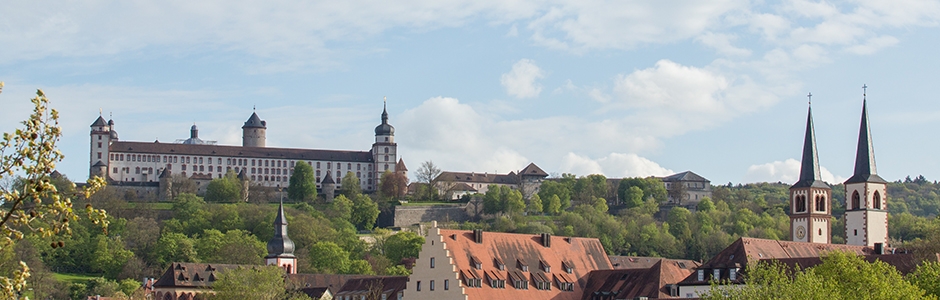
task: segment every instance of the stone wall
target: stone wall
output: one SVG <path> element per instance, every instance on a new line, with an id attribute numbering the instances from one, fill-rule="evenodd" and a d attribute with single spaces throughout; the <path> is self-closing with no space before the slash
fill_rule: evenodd
<path id="1" fill-rule="evenodd" d="M 445 205 L 431 205 L 427 206 L 394 206 L 394 216 L 393 227 L 407 227 L 418 223 L 434 221 L 443 222 L 463 222 L 470 219 L 466 205 L 453 206 Z"/>

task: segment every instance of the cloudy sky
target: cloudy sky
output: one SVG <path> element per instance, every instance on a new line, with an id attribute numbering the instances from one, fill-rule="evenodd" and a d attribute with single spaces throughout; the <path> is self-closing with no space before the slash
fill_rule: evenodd
<path id="1" fill-rule="evenodd" d="M 453 171 L 508 172 L 534 162 L 550 173 L 604 174 L 610 177 L 664 175 L 691 169 L 716 183 L 772 181 L 793 182 L 797 178 L 808 93 L 812 93 L 820 159 L 826 181 L 839 182 L 851 176 L 862 100 L 862 84 L 866 84 L 879 173 L 890 181 L 921 173 L 931 179 L 940 178 L 940 160 L 935 150 L 940 144 L 932 129 L 940 128 L 940 102 L 937 97 L 940 2 L 911 0 L 801 1 L 487 1 L 81 1 L 69 2 L 0 0 L 0 80 L 7 82 L 0 97 L 0 130 L 9 131 L 30 113 L 28 99 L 41 87 L 61 112 L 64 135 L 60 145 L 67 158 L 59 168 L 75 180 L 88 176 L 88 127 L 101 112 L 112 115 L 122 140 L 168 142 L 188 137 L 190 125 L 198 124 L 201 138 L 240 145 L 241 126 L 254 108 L 268 123 L 268 146 L 369 150 L 385 96 L 402 157 L 413 171 L 427 159 Z"/>

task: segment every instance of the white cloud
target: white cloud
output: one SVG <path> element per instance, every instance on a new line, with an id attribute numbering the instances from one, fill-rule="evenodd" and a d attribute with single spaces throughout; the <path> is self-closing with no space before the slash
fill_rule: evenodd
<path id="1" fill-rule="evenodd" d="M 737 47 L 731 43 L 735 40 L 735 36 L 728 34 L 719 34 L 711 32 L 706 32 L 695 39 L 709 47 L 713 48 L 721 54 L 728 56 L 736 56 L 745 57 L 751 55 L 751 50 Z"/>
<path id="2" fill-rule="evenodd" d="M 561 172 L 579 175 L 602 174 L 608 177 L 614 178 L 633 177 L 666 176 L 674 173 L 673 171 L 662 167 L 658 164 L 648 159 L 632 153 L 611 153 L 604 157 L 593 159 L 573 153 L 568 153 L 562 159 L 560 170 Z"/>
<path id="3" fill-rule="evenodd" d="M 795 183 L 799 178 L 801 166 L 800 161 L 791 158 L 784 161 L 778 161 L 757 165 L 753 165 L 749 167 L 745 176 L 743 182 L 772 182 Z M 826 182 L 832 184 L 839 184 L 845 181 L 844 177 L 834 175 L 824 167 L 820 167 L 820 171 L 821 179 Z"/>
<path id="4" fill-rule="evenodd" d="M 536 65 L 534 61 L 527 59 L 521 59 L 514 64 L 509 72 L 502 75 L 500 81 L 508 94 L 517 98 L 530 98 L 537 97 L 540 93 L 543 87 L 535 81 L 544 77 L 544 72 Z"/>

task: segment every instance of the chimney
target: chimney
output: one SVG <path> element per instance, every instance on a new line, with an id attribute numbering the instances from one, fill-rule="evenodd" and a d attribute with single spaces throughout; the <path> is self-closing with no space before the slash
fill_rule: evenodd
<path id="1" fill-rule="evenodd" d="M 874 250 L 875 254 L 880 255 L 884 255 L 885 253 L 884 244 L 882 243 L 875 243 L 874 246 Z"/>
<path id="2" fill-rule="evenodd" d="M 541 244 L 545 247 L 551 247 L 551 235 L 548 233 L 541 233 Z"/>
<path id="3" fill-rule="evenodd" d="M 482 244 L 483 240 L 483 233 L 482 229 L 475 229 L 473 230 L 473 234 L 474 242 L 475 242 L 479 244 Z"/>

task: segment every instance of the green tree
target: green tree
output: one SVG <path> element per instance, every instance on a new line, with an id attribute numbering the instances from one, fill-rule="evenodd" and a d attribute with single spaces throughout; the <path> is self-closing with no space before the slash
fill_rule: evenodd
<path id="1" fill-rule="evenodd" d="M 380 212 L 377 205 L 368 195 L 358 194 L 353 199 L 353 203 L 350 220 L 359 230 L 368 230 L 372 229 Z"/>
<path id="2" fill-rule="evenodd" d="M 341 193 L 350 199 L 356 199 L 362 192 L 360 181 L 358 177 L 356 177 L 354 173 L 349 170 L 344 176 L 341 181 Z"/>
<path id="3" fill-rule="evenodd" d="M 195 244 L 197 256 L 199 261 L 207 263 L 246 264 L 262 264 L 262 258 L 266 253 L 266 245 L 246 231 L 242 230 L 230 230 L 223 234 L 219 231 L 214 229 L 207 229 L 196 238 Z"/>
<path id="4" fill-rule="evenodd" d="M 748 268 L 747 275 L 748 284 L 741 287 L 730 288 L 717 286 L 704 295 L 701 299 L 906 299 L 937 299 L 935 295 L 927 295 L 925 291 L 905 280 L 894 267 L 881 261 L 867 262 L 860 257 L 850 253 L 831 252 L 823 258 L 823 264 L 801 271 L 793 271 L 778 263 L 762 263 Z"/>
<path id="5" fill-rule="evenodd" d="M 438 196 L 438 192 L 437 185 L 441 172 L 440 168 L 433 163 L 433 161 L 427 161 L 422 163 L 421 167 L 417 170 L 416 174 L 418 182 L 425 184 L 426 188 L 424 191 L 425 195 L 421 196 L 424 200 L 429 201 L 437 200 Z"/>
<path id="6" fill-rule="evenodd" d="M 331 219 L 347 220 L 347 221 L 351 220 L 354 203 L 344 195 L 340 195 L 334 199 L 334 200 L 330 205 L 330 211 L 327 212 Z"/>
<path id="7" fill-rule="evenodd" d="M 631 208 L 641 206 L 643 203 L 643 198 L 644 194 L 641 188 L 637 186 L 631 186 L 623 193 L 622 198 L 627 208 Z"/>
<path id="8" fill-rule="evenodd" d="M 514 214 L 521 213 L 525 208 L 525 203 L 522 196 L 521 192 L 512 189 L 506 186 L 502 187 L 507 191 L 505 191 L 503 200 L 505 204 L 503 206 L 506 213 L 510 214 Z"/>
<path id="9" fill-rule="evenodd" d="M 487 186 L 487 191 L 484 196 L 483 203 L 483 212 L 487 214 L 494 214 L 503 211 L 503 203 L 501 200 L 501 191 L 500 187 L 494 184 L 492 184 Z"/>
<path id="10" fill-rule="evenodd" d="M 398 233 L 390 236 L 385 241 L 383 251 L 391 262 L 396 264 L 400 263 L 403 258 L 410 258 L 417 257 L 423 244 L 425 243 L 425 239 L 416 233 L 408 231 L 402 231 Z"/>
<path id="11" fill-rule="evenodd" d="M 24 179 L 24 184 L 15 190 L 6 186 L 0 187 L 0 233 L 0 252 L 8 248 L 12 248 L 26 236 L 35 234 L 50 239 L 61 234 L 69 232 L 70 222 L 78 219 L 78 214 L 72 206 L 72 199 L 79 195 L 63 194 L 56 189 L 50 177 L 58 163 L 64 157 L 56 145 L 61 135 L 61 130 L 58 124 L 58 111 L 49 108 L 49 101 L 42 90 L 38 90 L 35 97 L 31 99 L 34 106 L 33 112 L 26 121 L 22 122 L 23 127 L 18 129 L 13 133 L 4 133 L 0 146 L 0 178 L 20 174 Z M 27 281 L 30 275 L 30 270 L 27 264 L 21 261 L 19 266 L 12 276 L 0 275 L 0 298 L 9 299 L 19 298 L 19 294 L 27 288 Z M 95 176 L 90 179 L 81 194 L 86 199 L 105 184 L 103 178 Z M 84 208 L 89 219 L 106 227 L 108 222 L 104 211 L 94 209 L 89 205 Z M 49 199 L 44 204 L 41 199 Z M 0 81 L 0 90 L 4 86 Z M 57 245 L 63 245 L 60 240 Z"/>
<path id="12" fill-rule="evenodd" d="M 98 235 L 96 238 L 94 251 L 92 257 L 91 265 L 92 271 L 98 272 L 109 278 L 116 278 L 118 274 L 122 271 L 123 266 L 134 256 L 133 252 L 125 249 L 124 244 L 119 237 L 108 237 L 104 235 Z"/>
<path id="13" fill-rule="evenodd" d="M 540 187 L 539 195 L 541 199 L 549 200 L 554 196 L 558 196 L 559 200 L 560 207 L 559 211 L 567 209 L 570 205 L 571 191 L 571 187 L 562 182 L 558 182 L 553 180 L 549 180 L 542 183 Z M 543 205 L 546 207 L 549 205 Z"/>
<path id="14" fill-rule="evenodd" d="M 346 273 L 351 267 L 350 253 L 335 243 L 326 241 L 321 241 L 311 246 L 309 252 L 310 264 L 317 272 L 331 274 Z"/>
<path id="15" fill-rule="evenodd" d="M 696 208 L 697 208 L 698 211 L 706 212 L 711 211 L 715 209 L 715 206 L 711 199 L 707 197 L 704 197 L 698 204 Z"/>
<path id="16" fill-rule="evenodd" d="M 171 232 L 164 232 L 158 241 L 155 251 L 155 260 L 162 268 L 173 262 L 198 262 L 196 249 L 194 240 L 181 233 Z"/>
<path id="17" fill-rule="evenodd" d="M 907 280 L 916 286 L 924 290 L 930 295 L 937 297 L 940 297 L 940 262 L 932 261 L 924 261 L 914 272 L 908 275 Z"/>
<path id="18" fill-rule="evenodd" d="M 543 203 L 538 194 L 534 194 L 529 200 L 529 204 L 527 210 L 529 212 L 535 214 L 541 214 L 543 211 Z"/>
<path id="19" fill-rule="evenodd" d="M 270 266 L 240 267 L 219 273 L 218 279 L 213 285 L 214 294 L 209 298 L 221 300 L 250 299 L 273 300 L 279 300 L 287 297 L 287 289 L 284 270 L 277 266 Z"/>
<path id="20" fill-rule="evenodd" d="M 230 170 L 223 177 L 214 179 L 208 184 L 206 192 L 205 200 L 209 202 L 240 202 L 245 197 L 242 194 L 242 182 L 237 177 L 234 171 Z"/>
<path id="21" fill-rule="evenodd" d="M 317 197 L 316 184 L 316 178 L 314 175 L 314 171 L 310 164 L 303 162 L 297 162 L 294 166 L 292 175 L 291 175 L 288 188 L 288 197 L 293 200 L 298 201 L 312 201 Z"/>
<path id="22" fill-rule="evenodd" d="M 558 195 L 552 195 L 548 200 L 548 204 L 544 206 L 546 214 L 556 215 L 560 213 L 562 209 L 562 204 L 560 199 Z"/>

